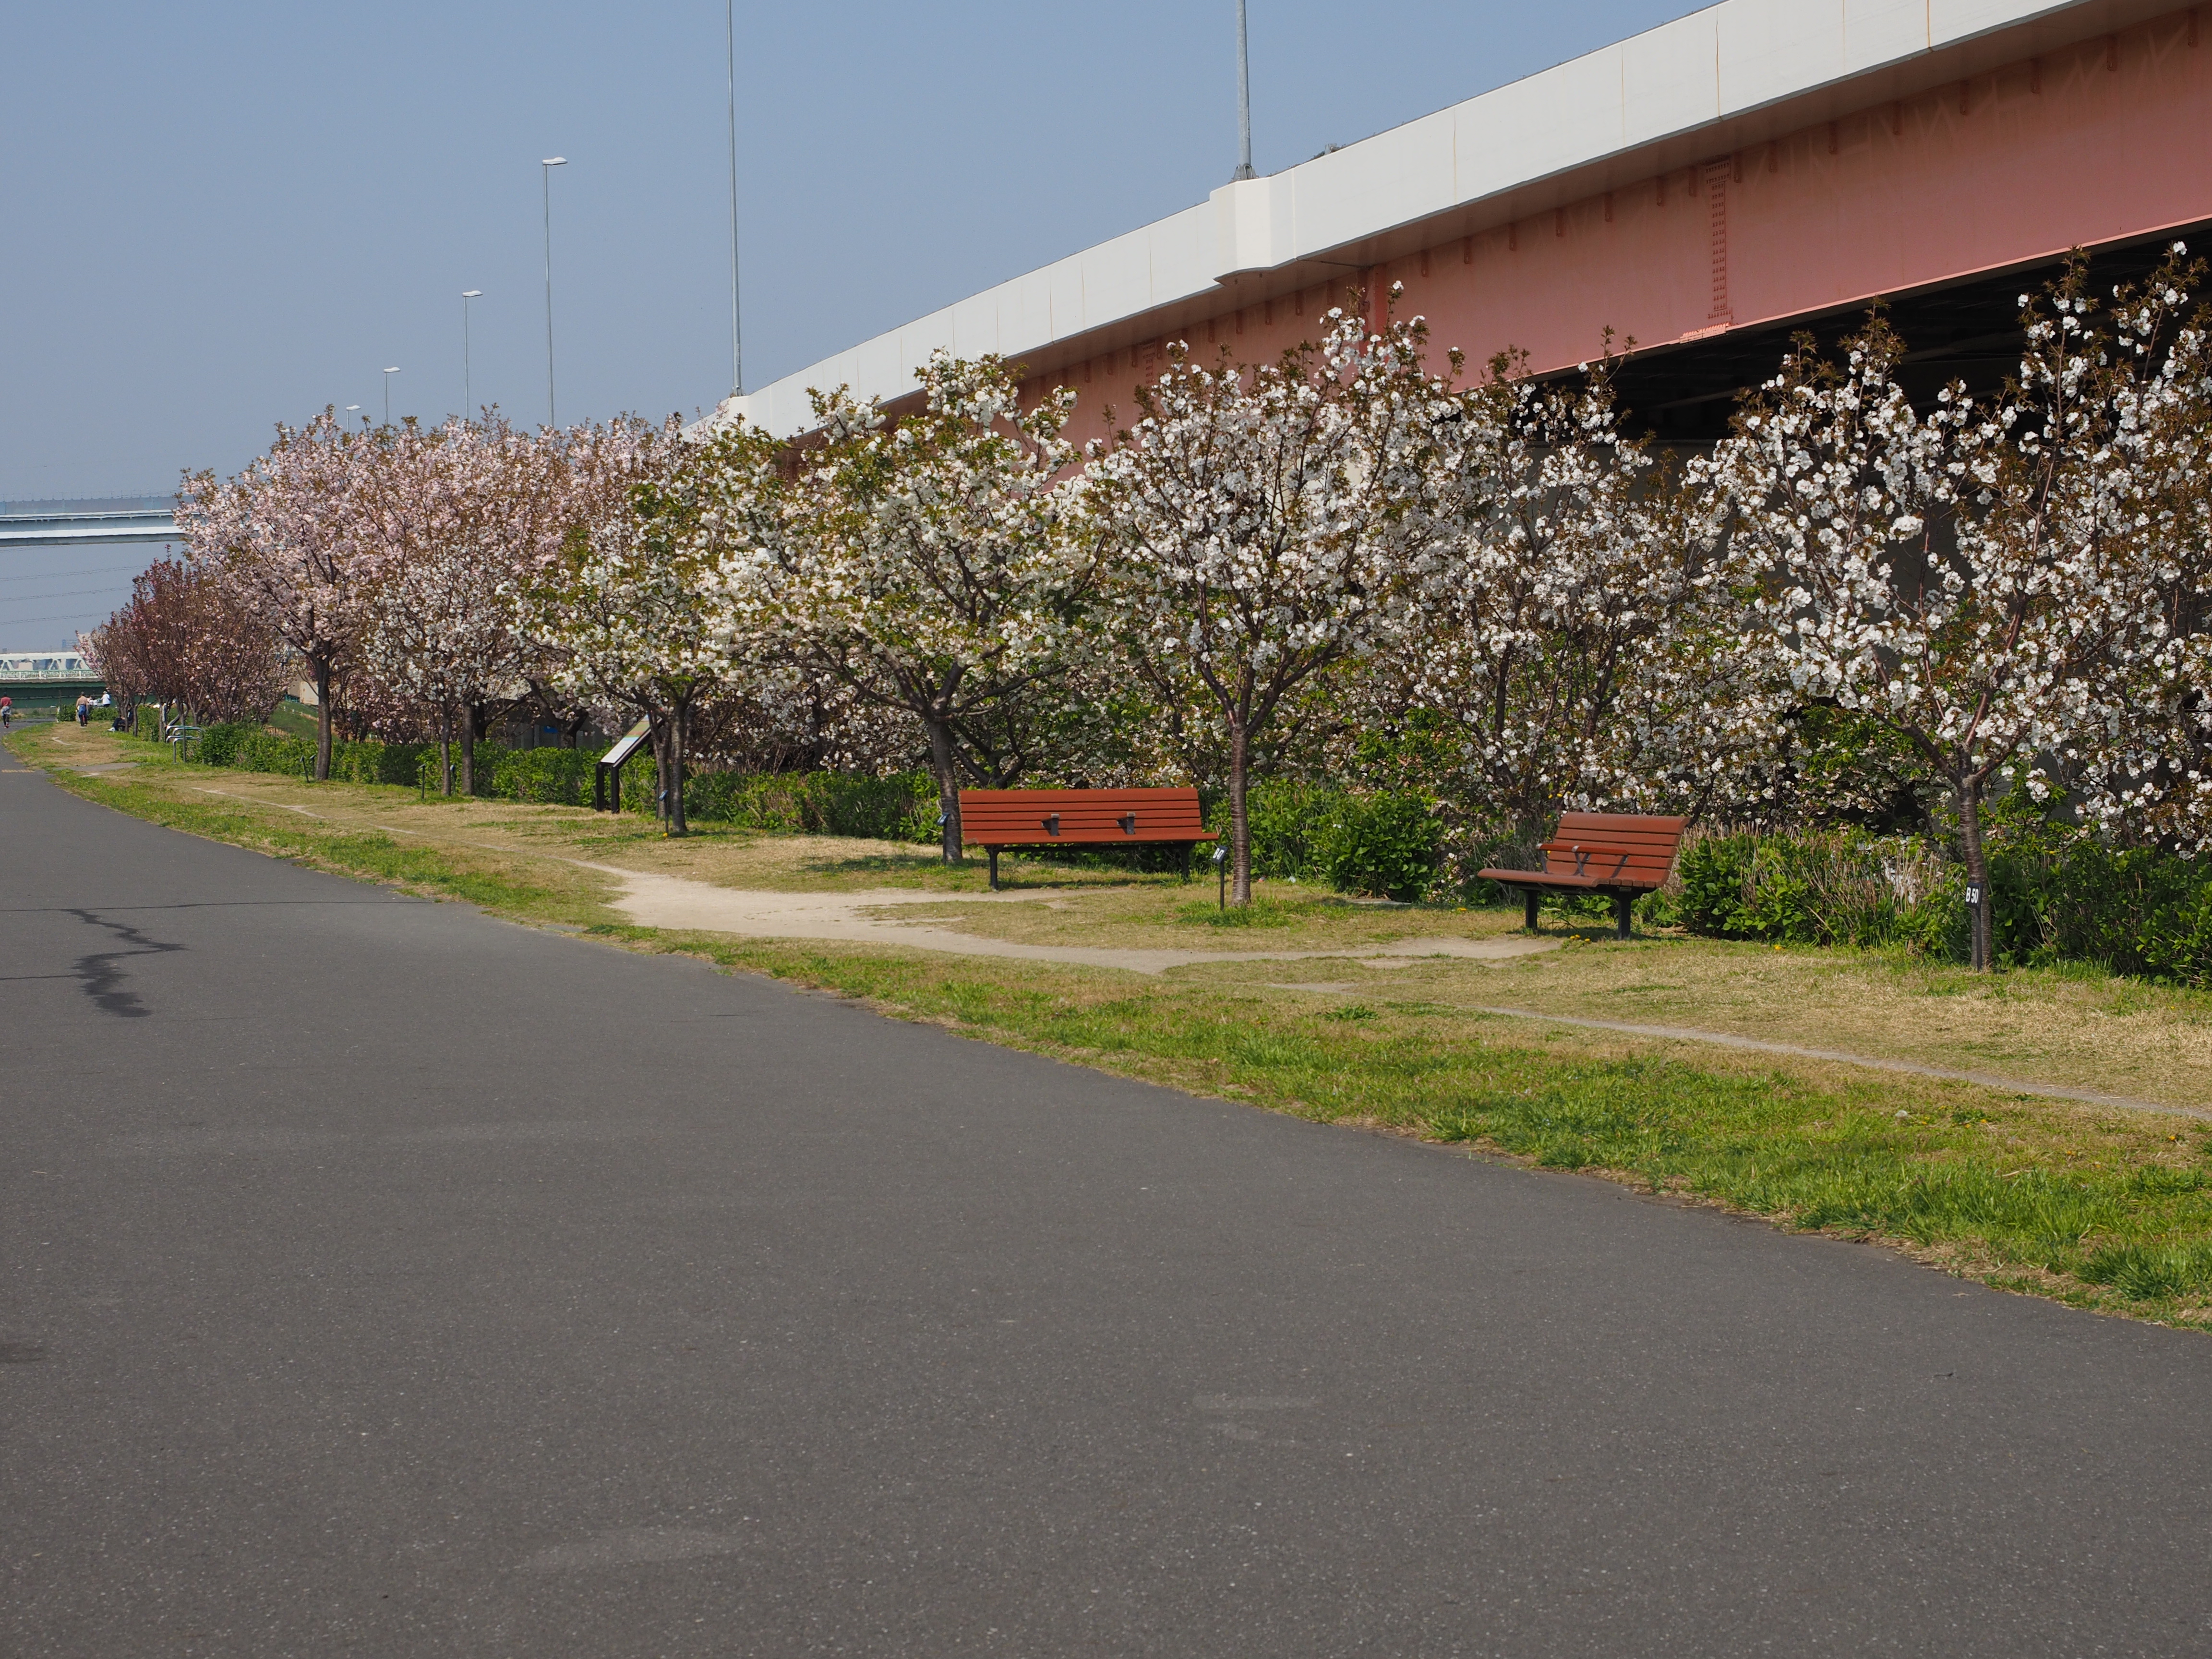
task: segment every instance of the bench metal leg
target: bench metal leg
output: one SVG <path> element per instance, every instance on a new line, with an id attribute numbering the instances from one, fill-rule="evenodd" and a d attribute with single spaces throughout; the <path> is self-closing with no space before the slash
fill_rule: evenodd
<path id="1" fill-rule="evenodd" d="M 1626 940 L 1631 938 L 1631 925 L 1633 895 L 1616 894 L 1613 897 L 1617 939 Z"/>
<path id="2" fill-rule="evenodd" d="M 1533 933 L 1538 930 L 1538 914 L 1540 895 L 1537 889 L 1531 887 L 1522 889 L 1524 912 L 1524 930 Z"/>
<path id="3" fill-rule="evenodd" d="M 998 862 L 1000 850 L 995 845 L 988 848 L 989 883 L 990 890 L 999 890 Z"/>

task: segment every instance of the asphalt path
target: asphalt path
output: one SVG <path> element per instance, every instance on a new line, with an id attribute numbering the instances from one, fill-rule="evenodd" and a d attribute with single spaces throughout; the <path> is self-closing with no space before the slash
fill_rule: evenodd
<path id="1" fill-rule="evenodd" d="M 0 1654 L 39 1655 L 2119 1655 L 2212 1650 L 2212 1340 L 1983 1291 L 1893 1257 L 1433 1149 L 1148 1087 L 878 1018 L 837 1000 L 493 921 L 173 834 L 79 801 L 6 760 L 0 794 Z"/>

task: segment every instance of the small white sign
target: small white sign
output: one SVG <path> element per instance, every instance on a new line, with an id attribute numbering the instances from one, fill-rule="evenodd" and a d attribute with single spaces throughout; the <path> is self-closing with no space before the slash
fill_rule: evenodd
<path id="1" fill-rule="evenodd" d="M 602 757 L 599 763 L 606 765 L 620 765 L 628 759 L 649 736 L 649 723 L 641 721 L 616 742 Z"/>

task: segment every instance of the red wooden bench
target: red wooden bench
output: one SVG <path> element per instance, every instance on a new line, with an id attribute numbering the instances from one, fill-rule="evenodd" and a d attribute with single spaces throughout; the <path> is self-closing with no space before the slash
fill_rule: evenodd
<path id="1" fill-rule="evenodd" d="M 986 848 L 989 853 L 991 888 L 998 887 L 998 856 L 1001 848 L 1016 846 L 1182 844 L 1187 877 L 1190 847 L 1218 838 L 1204 828 L 1197 791 L 1194 787 L 1058 790 L 963 790 L 959 798 L 963 842 Z"/>
<path id="2" fill-rule="evenodd" d="M 1571 812 L 1562 814 L 1555 839 L 1541 844 L 1545 866 L 1540 871 L 1485 868 L 1480 876 L 1523 892 L 1525 927 L 1535 930 L 1540 895 L 1545 891 L 1587 891 L 1607 894 L 1613 898 L 1618 938 L 1629 938 L 1631 906 L 1637 896 L 1661 887 L 1668 878 L 1687 820 L 1679 817 L 1644 817 Z"/>

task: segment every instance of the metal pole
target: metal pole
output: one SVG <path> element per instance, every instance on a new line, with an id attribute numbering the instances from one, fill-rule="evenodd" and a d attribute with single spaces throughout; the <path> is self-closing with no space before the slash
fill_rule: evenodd
<path id="1" fill-rule="evenodd" d="M 548 350 L 548 377 L 549 427 L 558 425 L 555 389 L 552 270 L 550 255 L 550 175 L 552 167 L 565 164 L 566 157 L 553 157 L 541 160 L 541 175 L 544 186 L 544 208 L 545 265 L 545 297 Z"/>
<path id="2" fill-rule="evenodd" d="M 472 421 L 475 410 L 473 400 L 470 343 L 470 322 L 471 301 L 481 295 L 481 290 L 466 290 L 461 295 L 464 301 L 465 421 Z"/>
<path id="3" fill-rule="evenodd" d="M 738 220 L 734 65 L 734 0 L 726 0 L 726 22 L 727 29 L 729 87 L 730 216 L 732 246 L 732 388 L 733 394 L 743 393 L 742 343 L 739 294 Z"/>
<path id="4" fill-rule="evenodd" d="M 1247 0 L 1237 0 L 1237 76 L 1239 161 L 1233 178 L 1237 180 L 1248 180 L 1255 177 L 1252 161 L 1247 32 Z"/>

